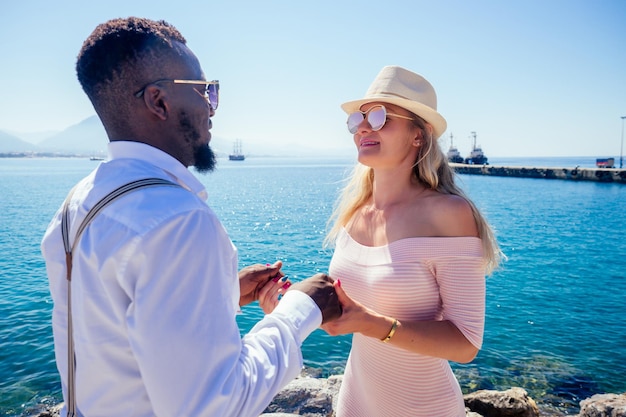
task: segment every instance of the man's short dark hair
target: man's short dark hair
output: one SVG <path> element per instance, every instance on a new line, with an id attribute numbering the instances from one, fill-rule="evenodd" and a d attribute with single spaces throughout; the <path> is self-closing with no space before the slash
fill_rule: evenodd
<path id="1" fill-rule="evenodd" d="M 131 85 L 135 79 L 137 83 L 144 77 L 141 65 L 136 64 L 143 62 L 144 66 L 148 65 L 156 57 L 179 53 L 173 41 L 186 44 L 186 40 L 176 28 L 163 20 L 155 21 L 143 18 L 130 17 L 125 19 L 114 19 L 99 25 L 85 41 L 78 55 L 76 66 L 77 75 L 82 88 L 95 105 L 102 91 L 110 87 L 115 90 L 110 84 L 119 81 L 123 84 Z"/>

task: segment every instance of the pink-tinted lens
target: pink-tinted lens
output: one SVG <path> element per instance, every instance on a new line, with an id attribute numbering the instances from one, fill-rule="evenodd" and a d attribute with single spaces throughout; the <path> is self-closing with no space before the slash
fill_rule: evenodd
<path id="1" fill-rule="evenodd" d="M 377 106 L 370 109 L 367 118 L 372 130 L 377 131 L 381 129 L 384 125 L 386 121 L 386 109 L 382 106 Z"/>
<path id="2" fill-rule="evenodd" d="M 350 133 L 354 134 L 358 131 L 358 127 L 364 119 L 364 114 L 361 112 L 354 112 L 348 116 L 347 122 L 347 126 Z"/>

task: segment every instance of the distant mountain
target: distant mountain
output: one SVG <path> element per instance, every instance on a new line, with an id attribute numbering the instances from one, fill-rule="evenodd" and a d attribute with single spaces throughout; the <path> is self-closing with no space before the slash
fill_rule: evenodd
<path id="1" fill-rule="evenodd" d="M 87 154 L 100 153 L 106 149 L 108 141 L 106 133 L 103 126 L 98 117 L 94 115 L 44 140 L 38 144 L 38 148 L 42 151 L 47 152 L 69 152 L 77 154 Z"/>
<path id="2" fill-rule="evenodd" d="M 5 133 L 15 136 L 29 143 L 37 145 L 42 141 L 60 132 L 58 131 L 46 131 L 26 132 L 22 132 L 6 130 Z"/>
<path id="3" fill-rule="evenodd" d="M 6 132 L 0 131 L 0 153 L 25 152 L 38 150 L 36 146 Z"/>

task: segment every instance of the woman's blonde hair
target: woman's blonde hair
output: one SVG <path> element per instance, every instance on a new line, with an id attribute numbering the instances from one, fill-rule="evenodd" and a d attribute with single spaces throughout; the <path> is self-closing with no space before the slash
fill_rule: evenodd
<path id="1" fill-rule="evenodd" d="M 482 241 L 483 251 L 487 275 L 496 269 L 504 256 L 501 251 L 491 227 L 475 205 L 455 183 L 455 174 L 442 150 L 432 135 L 432 129 L 420 116 L 412 115 L 416 118 L 412 121 L 419 128 L 423 141 L 423 146 L 420 146 L 413 169 L 413 173 L 418 180 L 428 187 L 441 193 L 459 196 L 465 199 L 470 205 L 478 230 L 479 237 Z M 341 193 L 329 221 L 330 229 L 325 241 L 325 245 L 333 245 L 340 231 L 360 208 L 371 198 L 373 192 L 374 170 L 358 162 Z"/>

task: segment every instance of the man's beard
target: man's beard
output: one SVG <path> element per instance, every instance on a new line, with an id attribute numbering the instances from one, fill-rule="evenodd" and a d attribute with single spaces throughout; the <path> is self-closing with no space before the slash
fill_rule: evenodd
<path id="1" fill-rule="evenodd" d="M 201 136 L 194 127 L 186 113 L 182 110 L 179 115 L 180 127 L 187 142 L 192 146 L 194 151 L 193 164 L 197 172 L 205 174 L 214 170 L 217 163 L 215 154 L 209 146 L 208 144 L 197 145 L 200 140 Z"/>
<path id="2" fill-rule="evenodd" d="M 214 170 L 217 162 L 216 157 L 214 153 L 208 144 L 199 147 L 195 149 L 194 154 L 194 166 L 196 170 L 200 173 L 206 173 L 210 172 Z"/>

